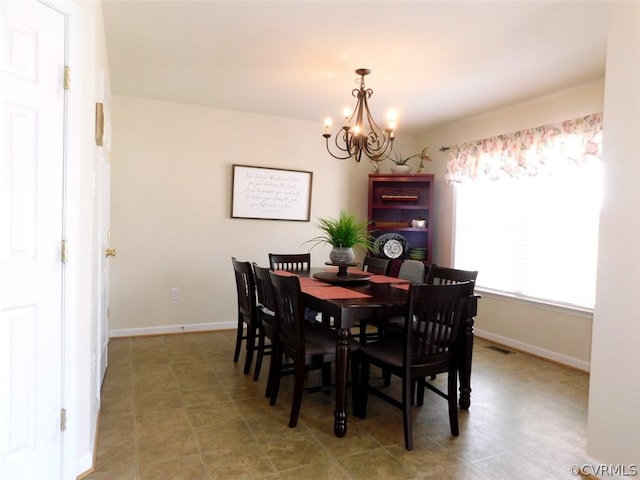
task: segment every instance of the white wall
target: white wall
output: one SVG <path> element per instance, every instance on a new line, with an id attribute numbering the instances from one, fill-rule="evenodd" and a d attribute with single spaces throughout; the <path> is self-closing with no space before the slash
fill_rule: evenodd
<path id="1" fill-rule="evenodd" d="M 112 336 L 215 328 L 234 328 L 236 324 L 236 296 L 231 257 L 267 266 L 269 253 L 307 252 L 311 246 L 302 244 L 317 234 L 313 224 L 319 216 L 336 216 L 343 207 L 366 219 L 369 162 L 337 161 L 325 152 L 321 120 L 317 123 L 116 95 L 113 99 L 112 204 L 111 217 L 112 245 L 119 252 L 111 264 L 110 332 Z M 313 171 L 311 222 L 230 219 L 232 164 Z M 319 246 L 311 250 L 313 264 L 320 267 L 328 258 L 329 248 Z M 170 301 L 169 291 L 172 286 L 180 289 L 180 301 Z"/>
<path id="2" fill-rule="evenodd" d="M 418 139 L 424 144 L 430 146 L 430 155 L 434 161 L 426 166 L 430 172 L 436 174 L 436 233 L 434 251 L 434 263 L 451 266 L 453 255 L 453 234 L 454 188 L 444 181 L 447 153 L 438 152 L 441 146 L 448 146 L 546 124 L 553 123 L 602 111 L 603 101 L 604 81 L 596 81 L 591 83 L 463 121 L 450 124 L 428 133 Z M 476 319 L 476 334 L 500 343 L 585 370 L 589 370 L 592 320 L 590 314 L 575 312 L 488 294 L 484 294 L 479 304 L 479 313 Z"/>
<path id="3" fill-rule="evenodd" d="M 640 192 L 637 187 L 640 176 L 640 31 L 638 24 L 640 17 L 640 5 L 636 2 L 620 2 L 613 8 L 608 39 L 604 113 L 603 158 L 605 164 L 605 198 L 601 217 L 596 305 L 594 317 L 589 403 L 588 434 L 588 455 L 606 464 L 640 465 L 640 349 L 638 345 L 640 333 Z"/>

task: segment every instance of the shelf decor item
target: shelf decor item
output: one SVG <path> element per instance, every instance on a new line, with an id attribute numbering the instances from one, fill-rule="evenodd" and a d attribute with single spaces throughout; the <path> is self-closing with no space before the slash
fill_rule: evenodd
<path id="1" fill-rule="evenodd" d="M 382 235 L 381 235 L 375 240 L 375 244 L 382 257 L 390 259 L 395 259 L 402 258 L 407 254 L 408 243 L 406 238 L 399 234 L 395 233 L 387 233 Z"/>
<path id="2" fill-rule="evenodd" d="M 348 264 L 353 263 L 355 256 L 354 250 L 360 250 L 366 253 L 375 250 L 372 241 L 372 237 L 368 232 L 369 221 L 365 220 L 358 220 L 354 214 L 341 211 L 338 218 L 320 217 L 315 225 L 322 233 L 304 243 L 313 243 L 312 248 L 319 244 L 327 244 L 333 247 L 330 253 L 330 261 L 334 264 Z"/>
<path id="3" fill-rule="evenodd" d="M 411 221 L 411 226 L 415 228 L 426 228 L 427 226 L 427 221 L 424 217 L 420 216 L 419 216 Z"/>
<path id="4" fill-rule="evenodd" d="M 394 152 L 394 157 L 389 157 L 392 162 L 395 164 L 391 166 L 391 172 L 395 174 L 407 175 L 411 173 L 411 167 L 408 163 L 408 161 L 419 156 L 420 162 L 417 173 L 424 173 L 424 160 L 432 161 L 427 155 L 428 147 L 425 147 L 420 153 L 414 154 L 408 157 L 404 158 L 402 156 L 399 152 Z"/>
<path id="5" fill-rule="evenodd" d="M 419 192 L 416 190 L 408 189 L 386 189 L 381 192 L 380 199 L 384 202 L 416 202 L 419 198 Z"/>

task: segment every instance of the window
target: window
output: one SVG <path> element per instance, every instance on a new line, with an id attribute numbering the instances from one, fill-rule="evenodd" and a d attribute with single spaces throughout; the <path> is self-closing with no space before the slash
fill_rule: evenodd
<path id="1" fill-rule="evenodd" d="M 515 176 L 507 175 L 477 175 L 475 179 L 455 184 L 454 267 L 479 271 L 477 285 L 489 289 L 534 299 L 584 308 L 594 308 L 599 216 L 602 196 L 603 169 L 598 155 L 585 156 L 582 161 L 562 161 L 562 148 L 558 148 L 558 142 L 567 142 L 567 135 L 557 136 L 552 152 L 556 155 L 553 167 L 540 174 Z M 480 171 L 497 171 L 486 166 L 496 155 L 504 166 L 504 151 L 484 152 Z M 546 167 L 553 163 L 547 158 Z"/>

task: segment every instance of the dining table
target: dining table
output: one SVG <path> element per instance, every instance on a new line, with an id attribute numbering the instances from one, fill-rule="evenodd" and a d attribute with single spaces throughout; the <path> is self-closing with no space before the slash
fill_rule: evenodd
<path id="1" fill-rule="evenodd" d="M 280 273 L 298 276 L 306 307 L 321 313 L 323 324 L 335 331 L 336 335 L 334 434 L 338 437 L 344 437 L 347 432 L 347 396 L 351 329 L 360 322 L 369 319 L 381 319 L 406 315 L 408 294 L 410 283 L 403 279 L 381 275 L 373 275 L 351 267 L 347 269 L 332 267 L 315 267 L 308 271 L 284 272 Z M 471 359 L 473 335 L 473 319 L 476 307 L 475 296 L 469 300 L 466 326 L 459 360 L 460 406 L 465 409 L 469 408 L 471 390 L 470 385 Z"/>

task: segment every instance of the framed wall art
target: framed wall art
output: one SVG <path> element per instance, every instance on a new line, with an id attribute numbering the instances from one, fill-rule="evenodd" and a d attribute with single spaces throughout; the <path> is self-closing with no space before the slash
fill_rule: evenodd
<path id="1" fill-rule="evenodd" d="M 308 222 L 310 218 L 312 183 L 313 173 L 308 171 L 281 169 L 240 165 L 234 164 L 232 176 L 232 191 L 231 218 L 241 218 L 275 220 L 304 221 Z"/>
<path id="2" fill-rule="evenodd" d="M 103 146 L 104 142 L 104 114 L 103 103 L 96 103 L 95 116 L 95 141 L 97 146 Z"/>

